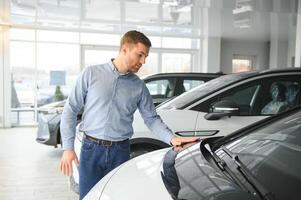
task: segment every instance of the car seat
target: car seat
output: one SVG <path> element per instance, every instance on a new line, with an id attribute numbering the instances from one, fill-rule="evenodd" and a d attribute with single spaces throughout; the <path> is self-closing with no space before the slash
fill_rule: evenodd
<path id="1" fill-rule="evenodd" d="M 273 83 L 270 88 L 270 92 L 272 100 L 267 104 L 264 107 L 261 111 L 261 114 L 275 114 L 279 113 L 288 109 L 288 105 L 286 101 L 285 100 L 286 92 L 286 88 L 283 84 L 277 83 Z"/>
<path id="2" fill-rule="evenodd" d="M 175 88 L 175 81 L 173 80 L 168 80 L 168 84 L 165 92 L 165 98 L 169 98 L 174 96 Z"/>
<path id="3" fill-rule="evenodd" d="M 291 84 L 287 87 L 286 96 L 286 101 L 288 105 L 288 108 L 292 108 L 298 105 L 299 103 L 300 105 L 300 88 L 298 84 L 297 83 L 293 83 Z"/>

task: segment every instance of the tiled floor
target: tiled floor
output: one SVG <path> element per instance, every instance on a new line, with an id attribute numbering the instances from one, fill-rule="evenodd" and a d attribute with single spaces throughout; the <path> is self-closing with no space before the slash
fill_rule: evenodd
<path id="1" fill-rule="evenodd" d="M 62 152 L 60 148 L 55 149 L 53 147 L 40 144 L 35 141 L 36 132 L 37 128 L 14 128 L 10 129 L 0 129 L 0 200 L 25 200 L 73 200 L 78 199 L 78 196 L 69 189 L 67 177 L 62 175 L 59 170 L 59 162 Z"/>

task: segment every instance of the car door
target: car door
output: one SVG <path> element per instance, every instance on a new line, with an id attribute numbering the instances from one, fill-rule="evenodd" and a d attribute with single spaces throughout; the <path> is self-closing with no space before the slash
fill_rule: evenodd
<path id="1" fill-rule="evenodd" d="M 272 101 L 271 86 L 277 84 L 282 84 L 286 89 L 290 84 L 295 84 L 299 86 L 299 92 L 300 94 L 301 76 L 299 75 L 281 75 L 271 75 L 260 77 L 250 80 L 241 82 L 223 89 L 210 96 L 210 97 L 191 107 L 191 110 L 199 111 L 195 131 L 195 135 L 202 136 L 220 135 L 222 136 L 230 133 L 243 127 L 267 117 L 271 115 L 264 114 L 262 110 Z M 226 115 L 217 119 L 211 120 L 206 119 L 206 115 L 211 112 L 212 106 L 217 103 L 226 100 L 232 102 L 239 108 L 239 112 L 234 115 Z M 286 94 L 284 90 L 284 97 L 282 98 L 280 103 L 286 105 Z M 285 107 L 282 111 L 289 109 L 289 107 Z"/>

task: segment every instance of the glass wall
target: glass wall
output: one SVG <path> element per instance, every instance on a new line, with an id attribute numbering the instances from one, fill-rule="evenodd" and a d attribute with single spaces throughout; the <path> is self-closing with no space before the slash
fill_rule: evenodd
<path id="1" fill-rule="evenodd" d="M 12 95 L 12 121 L 14 125 L 35 124 L 39 109 L 50 103 L 66 99 L 79 72 L 85 66 L 106 62 L 117 55 L 120 37 L 125 31 L 133 29 L 139 30 L 147 34 L 151 39 L 153 46 L 146 63 L 137 74 L 141 76 L 161 72 L 181 72 L 193 70 L 192 59 L 196 57 L 197 51 L 186 53 L 186 49 L 194 49 L 198 50 L 200 45 L 195 45 L 195 42 L 199 43 L 199 33 L 198 20 L 194 20 L 192 8 L 195 2 L 190 0 L 180 1 L 151 0 L 143 1 L 124 1 L 104 0 L 100 1 L 82 0 L 67 0 L 63 1 L 43 0 L 21 1 L 11 1 L 10 9 L 12 26 L 10 42 L 11 67 L 13 84 Z M 19 26 L 24 27 L 20 30 Z"/>
<path id="2" fill-rule="evenodd" d="M 10 2 L 10 19 L 9 24 L 11 28 L 10 37 L 10 59 L 12 82 L 12 119 L 14 124 L 26 124 L 36 122 L 38 111 L 43 105 L 66 98 L 79 72 L 87 65 L 102 63 L 117 55 L 120 37 L 126 31 L 135 29 L 143 32 L 150 37 L 153 45 L 145 64 L 137 75 L 141 76 L 161 72 L 216 72 L 221 71 L 225 73 L 297 66 L 295 57 L 297 48 L 296 30 L 301 30 L 297 22 L 298 0 L 151 0 L 121 0 L 66 0 L 62 1 L 52 0 L 19 0 Z M 25 114 L 30 117 L 21 116 Z"/>
<path id="3" fill-rule="evenodd" d="M 74 84 L 77 76 L 80 71 L 79 63 L 80 61 L 80 52 L 78 42 L 79 41 L 78 34 L 70 32 L 21 29 L 11 29 L 10 34 L 10 53 L 12 80 L 12 125 L 23 125 L 34 124 L 37 120 L 38 109 L 47 104 L 66 99 L 70 90 Z M 59 73 L 63 74 L 63 77 L 57 77 Z"/>
<path id="4" fill-rule="evenodd" d="M 26 41 L 21 41 L 19 42 L 15 41 L 10 43 L 10 51 L 11 69 L 12 86 L 11 107 L 11 122 L 14 124 L 33 124 L 35 117 L 35 112 L 34 108 L 35 102 L 35 76 L 36 72 L 35 65 L 35 47 L 34 43 Z"/>

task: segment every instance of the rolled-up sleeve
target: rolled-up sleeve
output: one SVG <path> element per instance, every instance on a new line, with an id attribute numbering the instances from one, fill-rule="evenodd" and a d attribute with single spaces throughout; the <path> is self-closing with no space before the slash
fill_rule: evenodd
<path id="1" fill-rule="evenodd" d="M 64 150 L 70 150 L 74 149 L 74 144 L 76 129 L 77 116 L 84 104 L 88 89 L 89 85 L 89 81 L 91 77 L 91 72 L 88 67 L 83 71 L 81 72 L 77 80 L 75 85 L 70 94 L 65 104 L 61 119 L 60 129 L 62 141 L 62 146 Z"/>
<path id="2" fill-rule="evenodd" d="M 147 127 L 163 141 L 168 144 L 170 144 L 173 134 L 166 124 L 162 121 L 161 117 L 157 114 L 152 98 L 145 84 L 143 84 L 142 92 L 140 102 L 139 100 L 138 107 L 139 111 Z"/>

